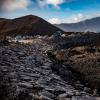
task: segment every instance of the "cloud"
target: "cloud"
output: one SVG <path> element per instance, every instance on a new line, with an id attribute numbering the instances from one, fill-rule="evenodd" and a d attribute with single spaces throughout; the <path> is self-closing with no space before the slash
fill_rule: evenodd
<path id="1" fill-rule="evenodd" d="M 88 16 L 81 14 L 83 13 L 77 13 L 79 14 L 72 15 L 67 21 L 67 23 L 76 23 L 84 20 L 88 18 Z"/>
<path id="2" fill-rule="evenodd" d="M 30 4 L 30 0 L 0 0 L 0 11 L 5 12 L 9 12 L 14 11 L 18 9 L 26 9 L 29 5 Z"/>
<path id="3" fill-rule="evenodd" d="M 65 0 L 37 0 L 39 5 L 42 6 L 46 6 L 51 5 L 55 7 L 55 8 L 59 8 L 59 5 L 65 2 Z"/>
<path id="4" fill-rule="evenodd" d="M 52 18 L 48 20 L 49 23 L 54 24 L 61 24 L 61 20 L 57 18 Z"/>
<path id="5" fill-rule="evenodd" d="M 33 6 L 33 8 L 39 5 L 41 7 L 42 6 L 43 7 L 47 6 L 48 8 L 48 5 L 51 5 L 56 8 L 60 8 L 60 4 L 67 2 L 70 2 L 74 0 L 33 0 L 35 1 L 29 0 L 0 0 L 0 12 L 10 12 L 20 9 L 27 9 L 27 8 L 30 4 L 32 8 Z M 35 5 L 36 6 L 33 5 L 34 3 Z"/>
<path id="6" fill-rule="evenodd" d="M 76 14 L 75 14 L 70 17 L 67 19 L 66 23 L 75 23 L 86 20 L 87 19 L 95 18 L 96 17 L 100 17 L 100 13 L 93 13 L 89 15 L 84 14 L 80 13 Z"/>
<path id="7" fill-rule="evenodd" d="M 93 17 L 100 17 L 100 12 L 96 12 L 91 15 Z"/>
<path id="8" fill-rule="evenodd" d="M 68 23 L 76 23 L 90 18 L 90 16 L 87 16 L 81 13 L 77 13 L 79 14 L 75 14 L 70 17 L 66 20 L 65 18 L 64 20 L 57 18 L 52 18 L 47 21 L 51 23 L 51 24 L 55 24 Z"/>

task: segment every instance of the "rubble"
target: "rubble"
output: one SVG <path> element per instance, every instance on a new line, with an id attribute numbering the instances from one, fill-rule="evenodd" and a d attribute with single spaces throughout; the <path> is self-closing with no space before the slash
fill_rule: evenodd
<path id="1" fill-rule="evenodd" d="M 47 55 L 43 53 L 45 49 L 51 48 L 47 44 L 42 41 L 35 40 L 32 44 L 13 43 L 8 44 L 10 45 L 4 46 L 0 46 L 0 89 L 0 98 L 3 100 L 93 100 L 91 99 L 95 100 L 96 99 L 87 93 L 77 89 L 75 89 L 74 85 L 68 83 L 73 82 L 75 76 L 64 66 L 51 60 Z M 2 93 L 2 92 L 4 92 L 3 96 Z"/>

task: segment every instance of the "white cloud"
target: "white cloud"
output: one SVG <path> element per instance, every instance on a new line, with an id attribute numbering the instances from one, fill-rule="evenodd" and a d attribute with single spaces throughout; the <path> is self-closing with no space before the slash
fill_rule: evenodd
<path id="1" fill-rule="evenodd" d="M 75 14 L 68 18 L 66 22 L 67 23 L 75 23 L 86 20 L 87 19 L 95 18 L 96 17 L 100 17 L 100 13 L 93 13 L 89 15 L 81 14 L 83 13 L 77 13 L 79 14 Z"/>
<path id="2" fill-rule="evenodd" d="M 14 11 L 18 9 L 26 9 L 30 3 L 30 0 L 4 0 L 2 6 L 1 10 L 2 9 L 4 11 L 9 11 L 7 12 L 11 11 Z"/>
<path id="3" fill-rule="evenodd" d="M 63 0 L 47 0 L 47 4 L 55 5 L 53 6 L 57 8 L 59 4 L 61 4 L 65 1 Z"/>
<path id="4" fill-rule="evenodd" d="M 49 23 L 54 24 L 61 24 L 61 20 L 57 18 L 52 18 L 48 20 Z"/>
<path id="5" fill-rule="evenodd" d="M 26 9 L 28 6 L 33 4 L 33 3 L 40 6 L 40 7 L 43 6 L 41 7 L 47 6 L 48 8 L 48 5 L 51 5 L 56 8 L 60 8 L 60 4 L 65 3 L 63 2 L 68 2 L 66 3 L 74 1 L 72 0 L 33 0 L 35 1 L 29 0 L 0 0 L 0 11 L 4 11 L 2 12 L 9 11 L 7 12 L 12 11 L 14 11 L 18 9 Z M 34 8 L 34 5 L 33 6 Z"/>
<path id="6" fill-rule="evenodd" d="M 84 20 L 88 18 L 88 16 L 81 14 L 83 13 L 77 13 L 79 14 L 72 15 L 67 21 L 67 23 L 76 23 Z"/>
<path id="7" fill-rule="evenodd" d="M 59 5 L 65 2 L 65 0 L 38 0 L 38 4 L 41 6 L 46 6 L 51 5 L 55 7 L 55 8 L 59 8 Z"/>
<path id="8" fill-rule="evenodd" d="M 51 23 L 51 24 L 55 24 L 68 23 L 76 23 L 90 18 L 91 17 L 81 14 L 83 13 L 77 13 L 79 14 L 75 14 L 70 17 L 66 20 L 65 18 L 64 20 L 57 18 L 52 18 L 47 21 Z"/>
<path id="9" fill-rule="evenodd" d="M 91 15 L 92 19 L 94 17 L 100 17 L 100 12 L 96 12 Z"/>

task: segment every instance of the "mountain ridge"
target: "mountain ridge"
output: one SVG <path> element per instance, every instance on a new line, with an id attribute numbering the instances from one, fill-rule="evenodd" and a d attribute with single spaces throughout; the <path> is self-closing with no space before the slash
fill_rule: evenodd
<path id="1" fill-rule="evenodd" d="M 43 19 L 37 16 L 32 15 L 28 15 L 26 16 L 25 16 L 13 19 L 8 19 L 0 22 L 0 34 L 1 36 L 4 32 L 6 35 L 16 36 L 17 35 L 33 35 L 31 36 L 36 35 L 53 35 L 51 34 L 57 31 L 61 31 L 63 32 L 62 30 L 52 25 Z"/>
<path id="2" fill-rule="evenodd" d="M 59 24 L 55 24 L 55 26 L 63 30 L 63 31 L 70 32 L 85 32 L 89 31 L 92 32 L 96 32 L 100 31 L 100 26 L 99 28 L 100 24 L 100 17 L 94 17 L 96 18 L 88 19 L 87 19 L 83 21 L 76 23 L 65 23 Z"/>

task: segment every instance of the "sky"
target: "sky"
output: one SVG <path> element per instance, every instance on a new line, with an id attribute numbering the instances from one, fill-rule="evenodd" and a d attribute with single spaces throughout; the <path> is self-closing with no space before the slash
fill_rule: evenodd
<path id="1" fill-rule="evenodd" d="M 21 16 L 30 15 L 30 14 L 35 15 L 41 17 L 47 21 L 53 24 L 68 23 L 75 23 L 88 19 L 100 16 L 100 0 L 0 0 L 0 18 L 12 18 L 10 19 L 16 18 Z"/>

